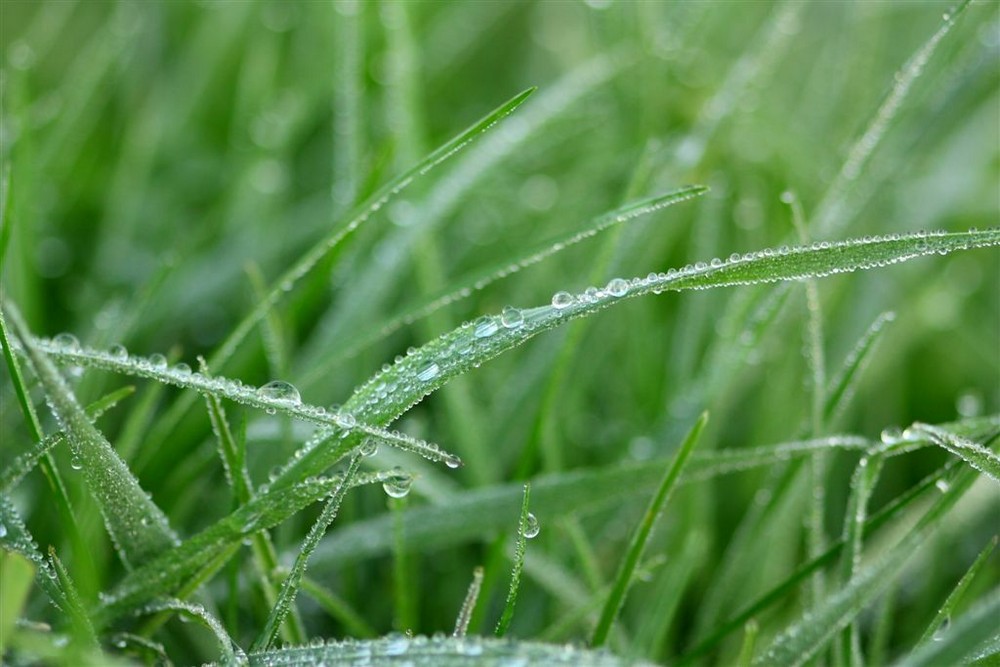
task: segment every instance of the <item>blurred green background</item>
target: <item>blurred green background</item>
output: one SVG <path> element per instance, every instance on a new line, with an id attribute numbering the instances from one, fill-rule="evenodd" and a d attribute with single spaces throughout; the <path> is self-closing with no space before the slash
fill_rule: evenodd
<path id="1" fill-rule="evenodd" d="M 539 92 L 500 126 L 381 210 L 284 300 L 275 312 L 280 354 L 267 354 L 258 335 L 220 372 L 256 385 L 276 377 L 295 383 L 309 404 L 338 404 L 386 361 L 479 314 L 547 302 L 553 293 L 790 242 L 795 234 L 782 191 L 797 192 L 816 239 L 997 225 L 1000 200 L 1000 25 L 996 3 L 974 3 L 940 45 L 869 160 L 832 200 L 829 189 L 907 60 L 941 25 L 946 2 L 232 2 L 3 2 L 0 160 L 10 168 L 12 244 L 3 269 L 4 291 L 42 336 L 68 331 L 97 348 L 120 342 L 136 353 L 170 352 L 190 363 L 216 346 L 257 300 L 248 268 L 269 283 L 375 189 L 514 94 L 535 85 Z M 745 362 L 705 389 L 711 355 L 738 342 L 721 337 L 741 302 L 773 288 L 730 289 L 635 300 L 498 358 L 418 405 L 394 426 L 462 453 L 474 440 L 492 454 L 488 467 L 446 473 L 458 491 L 511 481 L 527 447 L 550 453 L 527 463 L 531 475 L 663 458 L 703 408 L 713 410 L 704 448 L 735 448 L 794 440 L 808 420 L 807 314 L 802 286 L 793 286 L 777 317 Z M 996 413 L 1000 404 L 1000 269 L 995 251 L 980 250 L 819 282 L 826 358 L 830 376 L 880 311 L 896 313 L 845 417 L 826 431 L 877 437 L 882 428 Z M 708 594 L 735 527 L 768 476 L 756 470 L 684 490 L 660 527 L 655 547 L 668 561 L 635 590 L 625 614 L 626 642 L 657 660 L 681 653 L 711 621 L 706 600 L 722 610 L 778 581 L 801 559 L 802 488 L 784 511 L 782 524 L 740 588 Z M 171 433 L 156 433 L 157 421 L 178 393 L 139 382 L 137 395 L 99 423 L 113 444 L 131 442 L 130 466 L 184 536 L 227 514 L 229 499 L 205 414 L 195 412 Z M 691 183 L 711 185 L 710 195 L 636 221 L 555 255 L 343 359 L 391 316 L 484 266 L 512 258 L 625 202 Z M 998 499 L 994 488 L 946 532 L 899 591 L 893 641 L 911 645 L 951 586 L 997 526 Z M 473 567 L 483 562 L 489 540 L 412 554 L 417 632 L 449 631 Z M 394 628 L 392 560 L 382 557 L 320 571 L 380 634 Z M 232 406 L 234 423 L 246 418 L 252 478 L 259 483 L 302 442 L 305 432 L 281 419 Z M 609 580 L 645 499 L 581 516 L 602 579 Z M 515 615 L 514 635 L 538 637 L 566 612 L 565 601 L 529 577 Z M 40 544 L 61 546 L 65 539 L 39 474 L 21 487 L 16 498 Z M 80 481 L 66 474 L 78 506 L 88 515 L 98 570 L 83 588 L 91 597 L 121 574 Z M 542 517 L 543 535 L 528 546 L 590 585 L 562 517 Z M 875 508 L 944 462 L 944 453 L 925 451 L 890 463 L 875 495 Z M 827 530 L 838 536 L 855 454 L 831 458 Z M 5 458 L 28 446 L 21 416 L 5 381 L 1 416 Z M 353 492 L 335 527 L 387 511 L 380 489 Z M 180 662 L 212 659 L 212 651 L 172 626 L 166 641 Z M 274 531 L 278 546 L 293 553 L 318 510 L 312 509 Z M 669 594 L 678 607 L 667 635 L 651 635 L 643 619 Z M 342 636 L 345 629 L 300 595 L 308 628 L 320 636 Z M 75 384 L 81 401 L 90 402 L 123 379 L 91 371 Z M 259 627 L 260 605 L 246 604 L 233 633 L 244 641 Z M 408 504 L 426 504 L 440 476 L 419 478 Z M 791 602 L 776 612 L 772 634 L 796 611 Z M 39 595 L 29 617 L 49 616 Z M 995 558 L 988 580 L 1000 578 Z"/>

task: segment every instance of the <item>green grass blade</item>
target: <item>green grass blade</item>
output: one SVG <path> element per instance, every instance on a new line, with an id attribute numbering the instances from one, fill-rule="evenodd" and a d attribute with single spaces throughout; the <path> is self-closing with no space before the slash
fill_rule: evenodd
<path id="1" fill-rule="evenodd" d="M 87 485 L 101 509 L 105 524 L 117 551 L 126 565 L 135 566 L 176 545 L 178 540 L 165 515 L 155 504 L 105 438 L 93 425 L 79 404 L 66 382 L 46 354 L 36 346 L 30 334 L 19 320 L 11 319 L 38 378 L 45 391 L 51 410 L 65 431 L 74 456 L 78 459 Z"/>
<path id="2" fill-rule="evenodd" d="M 301 579 L 304 575 L 310 557 L 329 526 L 336 517 L 344 497 L 358 471 L 361 455 L 357 453 L 351 460 L 346 472 L 339 478 L 336 486 L 319 517 L 313 524 L 303 543 L 298 555 L 288 576 L 283 583 L 277 601 L 268 616 L 263 629 L 251 647 L 251 651 L 261 651 L 270 647 L 298 592 Z"/>
<path id="3" fill-rule="evenodd" d="M 250 653 L 250 665 L 256 667 L 277 667 L 310 664 L 357 664 L 362 662 L 373 667 L 388 667 L 405 664 L 415 667 L 456 667 L 473 664 L 483 667 L 501 667 L 515 665 L 563 665 L 575 667 L 646 667 L 649 663 L 619 658 L 602 651 L 592 651 L 566 646 L 478 637 L 458 638 L 391 635 L 379 639 L 367 641 L 331 641 L 322 646 L 289 648 L 261 653 Z"/>
<path id="4" fill-rule="evenodd" d="M 769 647 L 753 664 L 779 667 L 804 664 L 825 646 L 833 635 L 844 627 L 887 587 L 893 578 L 899 575 L 909 559 L 930 535 L 943 521 L 957 502 L 971 486 L 976 476 L 969 471 L 962 471 L 968 473 L 957 478 L 955 482 L 931 507 L 911 530 L 895 545 L 870 566 L 862 570 L 843 588 L 830 596 L 808 616 L 794 623 L 773 641 Z"/>
<path id="5" fill-rule="evenodd" d="M 136 612 L 138 615 L 157 614 L 164 612 L 173 612 L 200 622 L 213 633 L 219 646 L 223 665 L 244 665 L 248 662 L 247 657 L 241 648 L 231 638 L 219 620 L 200 605 L 176 599 L 166 599 L 153 602 L 143 607 Z"/>
<path id="6" fill-rule="evenodd" d="M 989 541 L 966 572 L 955 586 L 917 643 L 918 647 L 930 642 L 945 623 L 949 623 L 969 586 L 988 560 L 998 543 L 998 536 L 994 535 Z"/>
<path id="7" fill-rule="evenodd" d="M 678 482 L 686 464 L 708 420 L 708 414 L 704 412 L 691 429 L 682 443 L 633 534 L 628 549 L 620 564 L 611 590 L 591 639 L 591 646 L 598 647 L 603 646 L 624 603 L 626 594 L 632 583 L 633 576 L 651 535 L 655 524 Z"/>
<path id="8" fill-rule="evenodd" d="M 301 590 L 315 601 L 329 615 L 344 625 L 346 631 L 351 637 L 360 638 L 370 638 L 375 637 L 377 633 L 365 619 L 350 605 L 346 601 L 318 582 L 304 575 L 301 582 Z"/>
<path id="9" fill-rule="evenodd" d="M 0 554 L 0 570 L 4 575 L 0 580 L 0 655 L 6 654 L 15 630 L 17 619 L 21 618 L 30 593 L 35 572 L 33 564 L 24 556 L 12 551 L 2 550 Z"/>
<path id="10" fill-rule="evenodd" d="M 521 576 L 524 565 L 527 540 L 537 534 L 537 521 L 529 511 L 530 493 L 531 488 L 530 483 L 525 483 L 523 487 L 523 495 L 514 550 L 514 561 L 509 588 L 503 611 L 495 630 L 496 637 L 501 638 L 506 634 L 512 620 L 520 584 Z"/>
<path id="11" fill-rule="evenodd" d="M 939 640 L 924 644 L 912 654 L 898 663 L 899 667 L 933 667 L 939 665 L 953 665 L 964 664 L 967 660 L 979 658 L 977 653 L 984 643 L 997 638 L 997 620 L 1000 616 L 1000 589 L 994 589 L 976 605 L 955 622 Z"/>
<path id="12" fill-rule="evenodd" d="M 923 435 L 936 444 L 962 459 L 972 467 L 990 476 L 996 481 L 1000 482 L 1000 457 L 995 452 L 972 441 L 940 428 L 920 423 L 916 423 L 908 430 L 916 435 Z"/>
<path id="13" fill-rule="evenodd" d="M 473 572 L 473 577 L 458 614 L 452 636 L 457 638 L 466 636 L 467 630 L 481 590 L 484 574 L 482 566 L 477 566 Z"/>
<path id="14" fill-rule="evenodd" d="M 66 608 L 69 604 L 52 565 L 40 552 L 36 543 L 9 497 L 5 494 L 0 493 L 0 544 L 4 551 L 19 553 L 30 561 L 35 569 L 35 581 L 53 604 L 59 608 Z"/>
<path id="15" fill-rule="evenodd" d="M 842 366 L 831 380 L 827 389 L 823 419 L 826 424 L 831 424 L 839 419 L 851 398 L 859 377 L 871 358 L 872 353 L 887 327 L 886 325 L 895 320 L 895 313 L 887 310 L 877 317 L 858 341 L 845 359 Z"/>
<path id="16" fill-rule="evenodd" d="M 49 546 L 49 560 L 53 570 L 58 576 L 61 588 L 65 592 L 66 610 L 70 618 L 76 637 L 91 648 L 97 648 L 98 642 L 94 629 L 77 589 L 68 571 L 56 554 L 54 547 Z"/>
<path id="17" fill-rule="evenodd" d="M 759 627 L 756 621 L 751 620 L 746 623 L 744 630 L 744 639 L 740 650 L 739 659 L 739 667 L 751 667 L 753 656 L 757 638 L 759 631 Z"/>

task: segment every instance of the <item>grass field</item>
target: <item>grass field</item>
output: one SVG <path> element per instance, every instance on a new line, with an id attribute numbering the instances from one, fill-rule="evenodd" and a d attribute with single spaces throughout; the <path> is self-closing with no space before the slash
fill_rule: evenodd
<path id="1" fill-rule="evenodd" d="M 1000 455 L 1000 9 L 995 2 L 504 2 L 0 2 L 0 256 L 3 363 L 0 380 L 0 660 L 5 664 L 621 665 L 996 665 L 1000 659 Z"/>

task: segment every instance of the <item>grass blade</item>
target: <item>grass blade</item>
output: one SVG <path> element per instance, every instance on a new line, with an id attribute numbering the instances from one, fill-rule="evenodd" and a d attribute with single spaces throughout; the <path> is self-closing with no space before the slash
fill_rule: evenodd
<path id="1" fill-rule="evenodd" d="M 465 598 L 460 609 L 452 636 L 458 638 L 466 635 L 471 617 L 476 605 L 482 585 L 484 573 L 482 566 L 477 566 L 473 572 L 473 578 L 470 584 Z"/>
<path id="2" fill-rule="evenodd" d="M 137 615 L 158 614 L 165 612 L 174 612 L 199 621 L 214 634 L 219 646 L 223 665 L 244 665 L 248 662 L 247 657 L 240 647 L 232 639 L 218 620 L 202 606 L 181 600 L 173 599 L 155 601 L 136 611 Z"/>
<path id="3" fill-rule="evenodd" d="M 979 603 L 954 623 L 949 630 L 940 640 L 923 644 L 917 651 L 898 663 L 900 667 L 933 667 L 937 665 L 951 665 L 964 664 L 966 660 L 978 658 L 977 653 L 983 643 L 997 637 L 997 619 L 1000 615 L 1000 589 L 994 589 Z"/>
<path id="4" fill-rule="evenodd" d="M 632 537 L 625 555 L 621 562 L 613 585 L 591 639 L 591 647 L 601 647 L 606 642 L 614 622 L 624 604 L 626 594 L 631 585 L 636 568 L 643 554 L 655 524 L 672 493 L 696 444 L 708 420 L 708 414 L 704 412 L 691 429 L 679 448 L 671 464 L 659 485 Z"/>
<path id="5" fill-rule="evenodd" d="M 990 476 L 996 481 L 1000 482 L 1000 456 L 989 449 L 962 437 L 940 428 L 916 422 L 909 430 L 916 435 L 924 435 L 936 444 L 962 459 L 972 467 Z"/>
<path id="6" fill-rule="evenodd" d="M 523 489 L 523 495 L 517 533 L 514 550 L 514 562 L 509 589 L 502 615 L 495 629 L 495 633 L 498 638 L 502 638 L 506 633 L 512 620 L 524 564 L 526 549 L 526 540 L 538 534 L 537 521 L 529 511 L 530 492 L 531 488 L 530 483 L 525 483 Z"/>
<path id="7" fill-rule="evenodd" d="M 839 419 L 851 397 L 859 376 L 867 365 L 873 351 L 882 337 L 887 325 L 895 320 L 895 313 L 886 310 L 877 317 L 858 341 L 846 358 L 837 374 L 832 378 L 827 389 L 823 420 L 828 425 Z"/>

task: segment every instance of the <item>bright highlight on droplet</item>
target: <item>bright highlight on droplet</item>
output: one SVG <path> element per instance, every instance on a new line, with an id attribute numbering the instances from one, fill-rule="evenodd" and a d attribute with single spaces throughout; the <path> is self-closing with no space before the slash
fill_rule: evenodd
<path id="1" fill-rule="evenodd" d="M 552 306 L 557 309 L 563 309 L 573 304 L 574 298 L 569 292 L 561 291 L 554 294 L 551 301 Z"/>
<path id="2" fill-rule="evenodd" d="M 298 404 L 302 401 L 298 391 L 292 384 L 278 380 L 274 380 L 261 386 L 259 390 L 260 394 L 266 398 L 284 403 L 293 404 Z"/>
<path id="3" fill-rule="evenodd" d="M 531 539 L 537 536 L 540 531 L 540 524 L 534 514 L 529 512 L 527 515 L 525 524 L 522 530 L 522 534 L 526 539 Z"/>
<path id="4" fill-rule="evenodd" d="M 409 493 L 412 483 L 412 476 L 401 468 L 397 466 L 391 470 L 390 477 L 385 480 L 382 485 L 384 490 L 387 495 L 393 498 L 400 498 L 405 497 Z"/>

